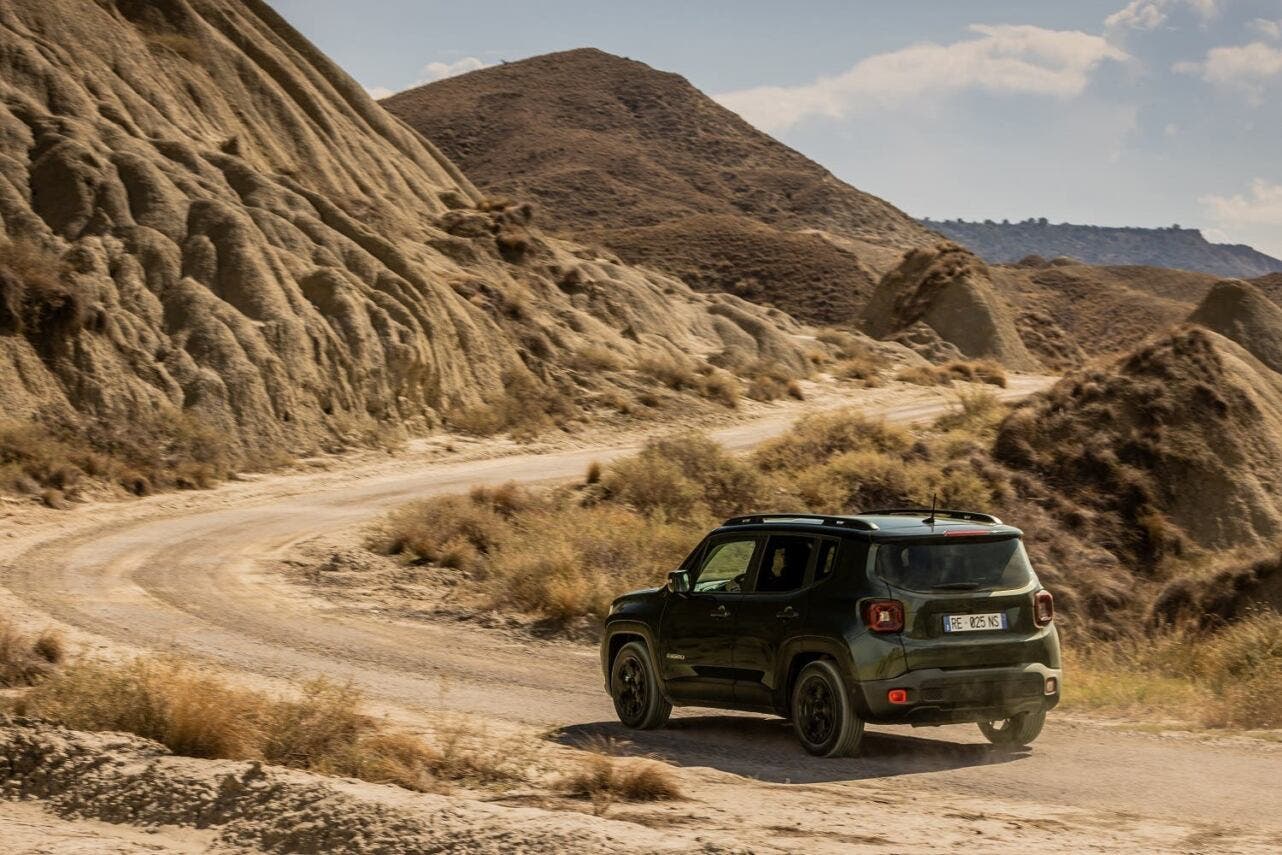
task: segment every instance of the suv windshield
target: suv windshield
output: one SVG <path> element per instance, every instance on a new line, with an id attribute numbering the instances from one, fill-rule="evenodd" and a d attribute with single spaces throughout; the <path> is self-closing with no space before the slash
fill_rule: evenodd
<path id="1" fill-rule="evenodd" d="M 962 540 L 946 543 L 886 543 L 878 546 L 875 566 L 879 576 L 894 586 L 917 591 L 982 591 L 1022 587 L 1032 578 L 1032 569 L 1022 543 L 1017 537 L 997 540 Z"/>

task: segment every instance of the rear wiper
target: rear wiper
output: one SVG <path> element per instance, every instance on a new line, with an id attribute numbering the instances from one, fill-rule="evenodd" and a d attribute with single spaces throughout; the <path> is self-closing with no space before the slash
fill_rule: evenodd
<path id="1" fill-rule="evenodd" d="M 982 586 L 977 582 L 953 582 L 951 583 L 945 583 L 932 586 L 932 590 L 975 590 Z"/>

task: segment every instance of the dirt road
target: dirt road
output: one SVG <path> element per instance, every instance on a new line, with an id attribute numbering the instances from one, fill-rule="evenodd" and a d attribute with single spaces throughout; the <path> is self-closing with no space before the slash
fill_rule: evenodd
<path id="1" fill-rule="evenodd" d="M 335 472 L 268 478 L 209 491 L 85 509 L 59 519 L 5 532 L 0 541 L 0 604 L 31 622 L 63 625 L 76 643 L 114 655 L 133 651 L 172 652 L 212 662 L 260 681 L 294 680 L 320 674 L 359 685 L 396 717 L 411 723 L 445 709 L 480 716 L 502 727 L 556 729 L 568 743 L 599 735 L 616 736 L 694 770 L 696 797 L 672 822 L 698 822 L 712 833 L 760 847 L 816 851 L 901 844 L 913 851 L 964 845 L 1020 845 L 1044 838 L 1043 851 L 1069 851 L 1082 845 L 1101 850 L 1231 851 L 1282 846 L 1277 780 L 1282 779 L 1282 751 L 1277 747 L 1118 732 L 1096 722 L 1055 718 L 1031 753 L 1003 754 L 989 749 L 972 726 L 924 730 L 881 728 L 871 731 L 863 757 L 818 763 L 804 756 L 779 720 L 683 711 L 669 729 L 640 736 L 617 729 L 592 648 L 564 643 L 523 643 L 471 625 L 385 620 L 344 611 L 285 582 L 270 566 L 300 540 L 364 522 L 407 499 L 511 480 L 530 482 L 579 476 L 591 460 L 605 461 L 635 449 L 626 445 L 457 463 L 388 462 Z M 720 431 L 716 437 L 732 448 L 745 448 L 785 428 L 795 413 L 787 412 Z M 890 422 L 929 418 L 948 405 L 925 397 L 880 411 Z M 905 831 L 868 831 L 872 817 L 901 818 Z M 1045 381 L 1029 378 L 1012 385 L 1010 397 L 1025 394 Z"/>

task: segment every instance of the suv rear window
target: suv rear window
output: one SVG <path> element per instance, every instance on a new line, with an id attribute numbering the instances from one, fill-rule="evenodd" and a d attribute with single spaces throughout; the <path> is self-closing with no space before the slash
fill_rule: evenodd
<path id="1" fill-rule="evenodd" d="M 995 540 L 961 540 L 946 543 L 930 542 L 885 543 L 878 545 L 875 565 L 877 574 L 894 586 L 922 592 L 945 591 L 983 591 L 1021 587 L 1032 579 L 1032 569 L 1022 543 L 1017 537 Z"/>

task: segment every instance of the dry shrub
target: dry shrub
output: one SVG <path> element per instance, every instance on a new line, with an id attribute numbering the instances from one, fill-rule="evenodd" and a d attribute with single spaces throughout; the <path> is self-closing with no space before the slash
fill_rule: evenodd
<path id="1" fill-rule="evenodd" d="M 945 364 L 942 369 L 948 372 L 956 378 L 964 381 L 988 384 L 1004 388 L 1008 385 L 1008 379 L 1004 367 L 999 363 L 993 360 L 973 360 L 969 361 L 953 361 Z"/>
<path id="2" fill-rule="evenodd" d="M 414 559 L 472 572 L 482 567 L 482 556 L 491 550 L 508 529 L 508 522 L 484 493 L 469 496 L 441 496 L 404 505 L 392 511 L 368 542 L 373 551 L 388 555 L 405 555 Z"/>
<path id="3" fill-rule="evenodd" d="M 823 513 L 846 513 L 879 507 L 914 506 L 929 506 L 934 497 L 942 507 L 969 508 L 987 508 L 992 502 L 992 491 L 978 475 L 965 466 L 945 465 L 922 461 L 910 461 L 877 451 L 859 451 L 839 455 L 825 464 L 809 468 L 798 475 L 795 490 L 807 507 Z"/>
<path id="4" fill-rule="evenodd" d="M 655 455 L 643 454 L 621 460 L 612 465 L 603 482 L 608 495 L 615 501 L 629 505 L 642 513 L 675 518 L 691 515 L 701 500 L 701 489 L 675 462 Z"/>
<path id="5" fill-rule="evenodd" d="M 1164 628 L 1146 637 L 1105 643 L 1084 641 L 1076 645 L 1075 655 L 1080 658 L 1082 671 L 1089 675 L 1075 695 L 1069 694 L 1076 706 L 1195 720 L 1206 726 L 1251 729 L 1282 728 L 1282 614 L 1260 611 L 1214 632 L 1206 633 L 1189 625 Z"/>
<path id="6" fill-rule="evenodd" d="M 799 379 L 797 372 L 780 363 L 768 363 L 758 360 L 740 372 L 748 381 L 746 396 L 759 401 L 772 401 L 789 395 L 799 400 L 804 399 L 804 394 L 797 380 Z"/>
<path id="7" fill-rule="evenodd" d="M 568 796 L 592 800 L 596 814 L 603 814 L 610 804 L 620 801 L 636 802 L 678 799 L 682 797 L 680 786 L 671 768 L 654 760 L 644 759 L 623 759 L 596 753 L 585 755 L 578 768 L 561 777 L 556 787 Z"/>
<path id="8" fill-rule="evenodd" d="M 32 638 L 0 619 L 0 687 L 8 687 L 32 685 L 53 673 L 66 657 L 62 637 L 51 631 L 47 630 Z"/>
<path id="9" fill-rule="evenodd" d="M 913 365 L 900 370 L 895 376 L 895 380 L 921 386 L 936 386 L 951 384 L 951 377 L 936 366 L 922 365 Z"/>
<path id="10" fill-rule="evenodd" d="M 945 431 L 960 431 L 975 434 L 991 435 L 1006 412 L 1006 408 L 997 396 L 987 389 L 961 390 L 956 397 L 956 409 L 938 418 L 935 424 L 938 429 Z"/>
<path id="11" fill-rule="evenodd" d="M 70 667 L 35 688 L 19 702 L 23 713 L 48 718 L 73 729 L 128 732 L 163 743 L 176 753 L 205 758 L 255 759 L 263 700 L 249 692 L 231 687 L 217 679 L 193 672 L 174 663 L 140 659 L 125 665 L 82 662 Z"/>
<path id="12" fill-rule="evenodd" d="M 637 371 L 669 388 L 679 391 L 700 388 L 700 379 L 689 359 L 669 354 L 647 356 L 637 362 Z"/>
<path id="13" fill-rule="evenodd" d="M 1212 689 L 1215 700 L 1206 710 L 1203 720 L 1207 725 L 1248 728 L 1282 728 L 1282 616 L 1268 611 L 1244 618 L 1201 641 L 1193 658 L 1195 679 Z"/>
<path id="14" fill-rule="evenodd" d="M 709 514 L 719 517 L 759 508 L 765 499 L 768 489 L 765 479 L 751 465 L 727 453 L 719 444 L 703 435 L 689 434 L 649 440 L 638 455 L 617 461 L 610 468 L 603 480 L 606 497 L 644 512 L 674 518 L 687 517 L 693 514 Z"/>
<path id="15" fill-rule="evenodd" d="M 855 410 L 847 409 L 807 416 L 797 421 L 788 433 L 762 443 L 752 457 L 753 463 L 766 472 L 796 472 L 827 460 L 835 455 L 847 452 L 871 450 L 893 454 L 904 454 L 913 446 L 912 436 L 903 429 L 888 425 L 883 421 L 870 420 Z"/>
<path id="16" fill-rule="evenodd" d="M 873 387 L 880 384 L 879 362 L 871 356 L 859 356 L 844 360 L 835 367 L 833 375 L 841 379 L 847 379 L 860 381 L 867 387 Z"/>
<path id="17" fill-rule="evenodd" d="M 0 489 L 43 496 L 45 503 L 57 508 L 67 499 L 78 499 L 90 483 L 113 483 L 134 495 L 145 495 L 156 489 L 177 488 L 183 489 L 206 488 L 229 476 L 241 459 L 228 436 L 201 422 L 193 413 L 174 410 L 161 413 L 149 419 L 94 424 L 83 431 L 51 423 L 14 422 L 0 423 Z"/>
<path id="18" fill-rule="evenodd" d="M 932 386 L 949 385 L 955 380 L 993 385 L 1006 388 L 1008 380 L 1005 370 L 999 363 L 991 360 L 975 360 L 973 361 L 953 361 L 937 366 L 921 365 L 905 368 L 896 375 L 896 379 L 922 386 Z"/>
<path id="19" fill-rule="evenodd" d="M 707 526 L 699 522 L 670 522 L 607 504 L 586 507 L 570 505 L 530 511 L 515 518 L 506 537 L 490 552 L 486 584 L 493 607 L 523 610 L 540 615 L 555 625 L 564 625 L 583 617 L 603 618 L 612 600 L 621 591 L 660 583 L 666 573 L 678 565 Z"/>
<path id="20" fill-rule="evenodd" d="M 44 681 L 15 703 L 19 713 L 50 719 L 73 729 L 96 731 L 126 731 L 161 743 L 177 754 L 194 757 L 260 761 L 306 770 L 392 784 L 420 791 L 437 789 L 458 767 L 445 764 L 442 752 L 411 735 L 389 730 L 383 722 L 362 712 L 363 696 L 355 689 L 319 680 L 306 684 L 297 698 L 280 699 L 238 687 L 173 660 L 140 659 L 122 665 L 81 662 Z"/>
<path id="21" fill-rule="evenodd" d="M 585 485 L 593 485 L 600 482 L 603 474 L 603 468 L 599 461 L 590 462 L 585 474 L 584 481 Z"/>
<path id="22" fill-rule="evenodd" d="M 742 387 L 737 378 L 728 372 L 720 369 L 714 369 L 701 380 L 701 394 L 705 397 L 718 402 L 731 409 L 737 408 L 742 391 Z"/>

